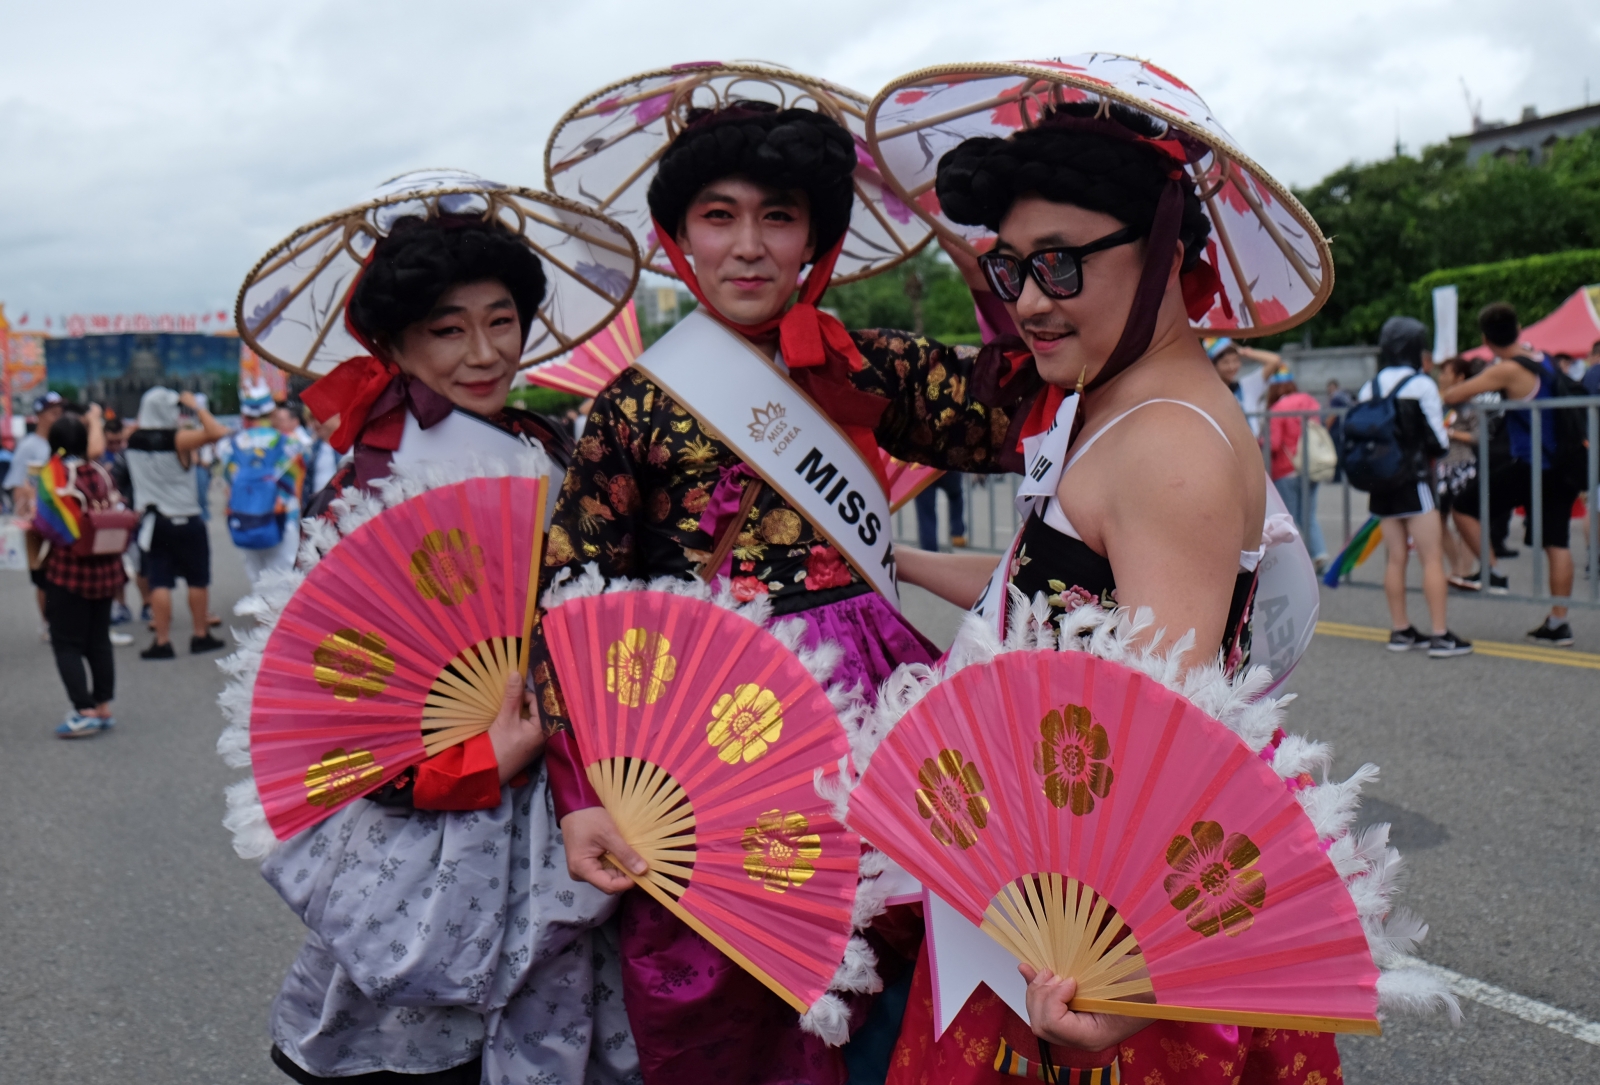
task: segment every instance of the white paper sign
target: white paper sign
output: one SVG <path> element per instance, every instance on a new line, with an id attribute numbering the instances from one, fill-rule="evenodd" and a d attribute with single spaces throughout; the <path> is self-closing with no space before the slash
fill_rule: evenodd
<path id="1" fill-rule="evenodd" d="M 1459 302 L 1457 285 L 1449 285 L 1436 288 L 1432 291 L 1432 297 L 1435 332 L 1433 355 L 1435 362 L 1441 362 L 1458 354 L 1459 350 L 1458 323 Z"/>
<path id="2" fill-rule="evenodd" d="M 1023 1019 L 1027 1021 L 1026 986 L 1013 955 L 954 908 L 930 891 L 924 891 L 924 913 L 932 974 L 932 987 L 935 1015 L 935 1039 L 939 1039 L 979 985 L 985 984 Z"/>

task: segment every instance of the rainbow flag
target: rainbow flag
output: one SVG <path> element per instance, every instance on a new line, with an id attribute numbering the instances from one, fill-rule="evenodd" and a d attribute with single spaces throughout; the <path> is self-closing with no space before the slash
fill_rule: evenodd
<path id="1" fill-rule="evenodd" d="M 36 479 L 36 508 L 33 527 L 57 545 L 72 546 L 81 537 L 83 512 L 76 498 L 70 496 L 71 481 L 67 467 L 60 456 L 53 456 L 41 469 Z"/>
<path id="2" fill-rule="evenodd" d="M 1331 562 L 1323 577 L 1323 583 L 1330 587 L 1335 587 L 1376 550 L 1382 538 L 1379 517 L 1369 517 L 1368 521 L 1355 533 L 1348 544 Z"/>

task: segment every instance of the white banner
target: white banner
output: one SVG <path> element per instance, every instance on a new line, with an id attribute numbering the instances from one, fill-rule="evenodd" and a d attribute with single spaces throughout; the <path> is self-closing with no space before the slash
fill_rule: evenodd
<path id="1" fill-rule="evenodd" d="M 632 363 L 688 410 L 806 518 L 892 606 L 899 607 L 888 500 L 874 474 L 853 443 L 779 368 L 721 323 L 697 308 Z"/>

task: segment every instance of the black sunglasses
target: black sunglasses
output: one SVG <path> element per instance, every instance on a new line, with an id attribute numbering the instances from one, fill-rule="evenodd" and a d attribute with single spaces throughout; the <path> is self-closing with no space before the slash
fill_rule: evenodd
<path id="1" fill-rule="evenodd" d="M 1082 257 L 1132 242 L 1143 234 L 1132 227 L 1126 227 L 1091 243 L 1077 247 L 1063 247 L 1039 250 L 1023 258 L 1007 254 L 991 252 L 979 256 L 978 262 L 992 291 L 1005 302 L 1015 302 L 1020 296 L 1030 273 L 1046 296 L 1056 299 L 1069 299 L 1080 293 L 1083 285 Z"/>

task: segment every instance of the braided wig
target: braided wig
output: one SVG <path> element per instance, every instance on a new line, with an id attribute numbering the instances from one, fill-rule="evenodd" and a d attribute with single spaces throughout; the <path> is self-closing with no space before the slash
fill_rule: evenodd
<path id="1" fill-rule="evenodd" d="M 1116 103 L 1110 106 L 1111 121 L 1093 121 L 1100 104 L 1088 101 L 1057 106 L 1035 126 L 1005 139 L 986 137 L 967 139 L 940 158 L 935 187 L 944 214 L 958 224 L 983 226 L 995 232 L 1017 199 L 1030 195 L 1107 214 L 1146 235 L 1151 228 L 1160 197 L 1175 164 L 1158 149 L 1129 137 L 1161 138 L 1163 134 L 1151 117 Z M 1211 227 L 1192 184 L 1185 184 L 1183 217 L 1178 236 L 1185 246 L 1183 270 L 1188 271 L 1200 258 Z"/>
<path id="2" fill-rule="evenodd" d="M 816 254 L 827 253 L 848 229 L 854 194 L 852 176 L 857 162 L 854 140 L 846 128 L 826 115 L 807 109 L 782 109 L 761 101 L 739 101 L 719 111 L 697 109 L 689 112 L 689 123 L 665 151 L 647 193 L 651 215 L 663 226 L 679 232 L 691 202 L 706 185 L 735 175 L 780 191 L 799 189 L 808 195 Z"/>
<path id="3" fill-rule="evenodd" d="M 415 217 L 400 218 L 377 246 L 348 305 L 349 320 L 359 334 L 376 344 L 393 344 L 407 326 L 425 319 L 446 293 L 457 285 L 498 280 L 513 297 L 524 343 L 546 292 L 546 277 L 539 257 L 519 238 L 497 222 L 474 217 L 443 214 L 426 220 Z"/>

